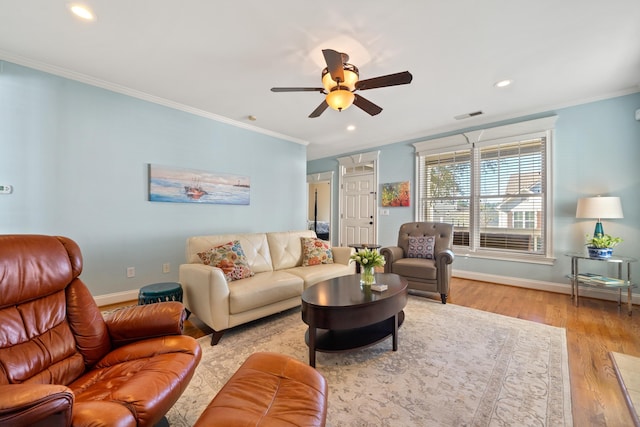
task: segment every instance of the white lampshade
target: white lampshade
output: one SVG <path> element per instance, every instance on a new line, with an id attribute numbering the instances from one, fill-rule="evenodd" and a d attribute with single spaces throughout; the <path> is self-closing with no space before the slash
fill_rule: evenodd
<path id="1" fill-rule="evenodd" d="M 581 198 L 578 200 L 576 212 L 576 218 L 607 219 L 624 218 L 620 198 L 618 197 L 598 197 L 591 197 Z"/>

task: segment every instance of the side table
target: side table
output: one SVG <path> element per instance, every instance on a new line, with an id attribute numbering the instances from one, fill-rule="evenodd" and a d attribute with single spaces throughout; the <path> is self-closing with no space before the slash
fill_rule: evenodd
<path id="1" fill-rule="evenodd" d="M 618 306 L 621 307 L 622 293 L 623 288 L 627 290 L 627 302 L 628 314 L 632 315 L 632 289 L 637 286 L 631 281 L 631 263 L 638 261 L 636 258 L 621 256 L 612 256 L 608 258 L 591 258 L 588 254 L 575 252 L 576 253 L 566 253 L 565 255 L 571 257 L 571 274 L 567 276 L 571 282 L 571 295 L 575 306 L 579 306 L 579 286 L 584 286 L 601 289 L 618 290 Z M 579 260 L 597 261 L 617 264 L 617 278 L 623 281 L 620 283 L 604 285 L 593 280 L 579 276 Z M 623 265 L 626 265 L 626 278 L 623 277 Z"/>

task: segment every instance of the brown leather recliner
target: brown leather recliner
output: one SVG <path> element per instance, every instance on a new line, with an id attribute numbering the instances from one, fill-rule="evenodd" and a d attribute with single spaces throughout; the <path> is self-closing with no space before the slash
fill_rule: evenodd
<path id="1" fill-rule="evenodd" d="M 128 308 L 116 311 L 105 321 L 88 289 L 79 278 L 82 268 L 82 257 L 78 245 L 68 238 L 36 235 L 1 235 L 0 240 L 0 426 L 152 426 L 160 421 L 186 388 L 201 357 L 201 348 L 195 339 L 181 334 L 185 308 L 178 302 L 169 302 Z"/>
<path id="2" fill-rule="evenodd" d="M 452 250 L 453 238 L 453 226 L 450 224 L 434 222 L 413 222 L 404 224 L 400 227 L 397 246 L 381 248 L 380 252 L 385 258 L 385 273 L 395 273 L 407 279 L 409 289 L 428 292 L 436 292 L 440 294 L 442 303 L 446 304 L 452 272 L 451 265 L 454 259 L 454 254 Z M 434 259 L 408 258 L 409 237 L 423 237 L 425 236 L 435 236 Z"/>

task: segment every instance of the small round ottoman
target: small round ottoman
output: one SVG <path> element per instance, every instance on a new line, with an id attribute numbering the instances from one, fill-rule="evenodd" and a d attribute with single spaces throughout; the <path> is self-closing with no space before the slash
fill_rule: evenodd
<path id="1" fill-rule="evenodd" d="M 159 283 L 147 285 L 140 288 L 138 298 L 138 305 L 152 304 L 153 303 L 168 301 L 177 301 L 182 302 L 183 291 L 180 283 L 174 282 L 167 282 L 163 283 Z"/>

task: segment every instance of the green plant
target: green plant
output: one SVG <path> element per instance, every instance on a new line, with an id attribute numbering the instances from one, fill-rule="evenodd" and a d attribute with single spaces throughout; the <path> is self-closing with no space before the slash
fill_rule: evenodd
<path id="1" fill-rule="evenodd" d="M 590 236 L 588 233 L 586 236 L 587 238 L 586 245 L 591 247 L 600 248 L 612 248 L 624 240 L 618 237 L 613 237 L 607 234 L 600 236 Z"/>
<path id="2" fill-rule="evenodd" d="M 364 267 L 381 267 L 385 265 L 385 258 L 377 250 L 373 250 L 366 248 L 361 250 L 350 256 L 350 261 L 354 261 Z"/>

